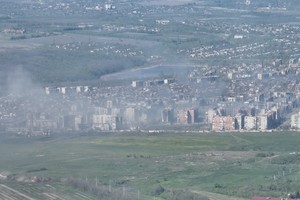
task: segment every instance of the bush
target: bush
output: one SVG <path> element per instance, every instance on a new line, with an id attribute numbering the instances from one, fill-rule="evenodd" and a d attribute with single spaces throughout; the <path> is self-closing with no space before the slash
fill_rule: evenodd
<path id="1" fill-rule="evenodd" d="M 277 190 L 277 186 L 274 184 L 270 184 L 272 185 L 268 186 L 268 189 L 272 191 L 276 191 Z"/>
<path id="2" fill-rule="evenodd" d="M 271 161 L 271 163 L 274 164 L 284 165 L 289 164 L 299 164 L 300 162 L 300 155 L 296 154 L 292 154 L 294 155 L 285 155 L 274 158 Z"/>
<path id="3" fill-rule="evenodd" d="M 136 200 L 139 199 L 135 196 L 131 195 L 124 195 L 122 191 L 120 190 L 114 189 L 113 193 L 109 191 L 108 187 L 102 185 L 98 186 L 95 185 L 95 183 L 89 182 L 88 182 L 85 180 L 79 179 L 69 178 L 62 181 L 64 182 L 64 183 L 73 187 L 74 188 L 94 196 L 98 198 L 99 199 L 111 199 L 116 200 L 114 199 L 131 200 Z"/>
<path id="4" fill-rule="evenodd" d="M 259 152 L 261 153 L 257 153 L 256 156 L 257 157 L 263 157 L 261 158 L 267 157 L 271 157 L 275 155 L 276 154 L 269 152 L 267 153 L 263 152 Z"/>
<path id="5" fill-rule="evenodd" d="M 220 189 L 221 188 L 225 188 L 223 186 L 217 183 L 213 186 L 216 188 Z"/>
<path id="6" fill-rule="evenodd" d="M 154 189 L 153 194 L 153 195 L 158 196 L 162 194 L 165 190 L 161 185 L 159 185 Z"/>
<path id="7" fill-rule="evenodd" d="M 203 196 L 199 194 L 194 193 L 188 190 L 177 190 L 179 191 L 174 191 L 171 197 L 171 200 L 209 200 L 209 198 L 205 196 Z"/>

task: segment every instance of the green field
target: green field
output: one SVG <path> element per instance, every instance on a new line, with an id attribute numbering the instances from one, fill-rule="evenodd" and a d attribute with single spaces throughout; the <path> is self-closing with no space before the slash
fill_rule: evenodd
<path id="1" fill-rule="evenodd" d="M 176 194 L 180 193 L 190 195 L 200 195 L 215 199 L 240 199 L 235 197 L 247 199 L 254 195 L 269 196 L 283 196 L 288 193 L 295 193 L 300 185 L 300 156 L 298 152 L 300 148 L 300 133 L 249 133 L 197 134 L 187 135 L 183 134 L 145 135 L 125 134 L 85 135 L 65 135 L 45 137 L 26 138 L 18 136 L 3 136 L 0 145 L 0 173 L 9 175 L 7 179 L 1 180 L 0 184 L 14 189 L 33 199 L 40 199 L 39 193 L 59 196 L 62 199 L 85 199 L 97 199 L 97 195 L 89 190 L 75 184 L 76 181 L 89 187 L 99 187 L 106 194 L 115 191 L 132 199 L 175 199 Z M 45 181 L 34 182 L 32 177 L 37 177 Z"/>

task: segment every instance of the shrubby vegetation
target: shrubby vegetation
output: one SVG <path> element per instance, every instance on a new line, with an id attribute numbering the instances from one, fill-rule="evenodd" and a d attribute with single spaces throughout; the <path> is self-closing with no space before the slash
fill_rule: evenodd
<path id="1" fill-rule="evenodd" d="M 93 182 L 89 182 L 85 180 L 70 178 L 68 178 L 62 181 L 67 185 L 71 186 L 82 191 L 90 194 L 100 199 L 125 200 L 138 200 L 138 196 L 136 193 L 135 196 L 132 194 L 124 194 L 126 193 L 122 192 L 122 189 L 114 189 L 110 191 L 109 187 L 101 185 L 99 186 Z"/>
<path id="2" fill-rule="evenodd" d="M 294 164 L 299 164 L 300 162 L 300 154 L 291 154 L 287 155 L 282 155 L 272 159 L 271 162 L 273 164 L 285 165 Z"/>
<path id="3" fill-rule="evenodd" d="M 163 198 L 163 199 L 174 200 L 209 200 L 209 198 L 191 191 L 186 189 L 187 190 L 179 190 L 181 189 L 175 190 L 166 190 L 163 186 L 159 185 L 157 185 L 154 190 L 153 192 L 153 196 L 159 196 Z"/>
<path id="4" fill-rule="evenodd" d="M 174 190 L 176 191 L 172 191 L 171 194 L 170 200 L 184 200 L 182 199 L 187 200 L 209 200 L 209 198 L 192 192 L 188 190 Z"/>
<path id="5" fill-rule="evenodd" d="M 266 152 L 268 153 L 264 152 L 260 152 L 256 154 L 256 157 L 263 157 L 261 158 L 267 157 L 271 157 L 275 155 L 275 154 L 271 152 Z"/>
<path id="6" fill-rule="evenodd" d="M 300 185 L 299 166 L 299 155 L 289 152 L 297 152 L 300 135 L 293 133 L 274 133 L 270 134 L 242 133 L 235 133 L 235 138 L 229 135 L 209 134 L 189 135 L 183 134 L 147 135 L 143 134 L 109 133 L 111 134 L 71 136 L 59 134 L 44 138 L 26 138 L 3 136 L 0 141 L 0 147 L 2 164 L 0 170 L 10 171 L 11 175 L 7 177 L 7 182 L 16 182 L 19 177 L 50 177 L 50 179 L 37 179 L 37 182 L 55 185 L 57 180 L 64 179 L 65 186 L 93 195 L 105 198 L 111 195 L 123 195 L 123 188 L 130 188 L 126 195 L 127 199 L 133 199 L 138 197 L 138 191 L 140 191 L 140 199 L 154 197 L 170 200 L 175 199 L 206 199 L 200 195 L 202 190 L 225 195 L 243 197 L 248 199 L 254 196 L 280 196 L 288 193 L 295 194 L 298 190 Z M 233 147 L 242 146 L 235 141 L 238 136 L 241 142 L 247 140 L 250 151 Z M 109 180 L 112 180 L 112 190 L 114 194 L 109 192 Z M 96 186 L 95 179 L 96 174 L 101 181 Z M 68 178 L 75 175 L 84 174 L 84 177 Z M 268 145 L 271 139 L 276 145 Z M 41 157 L 35 157 L 31 155 L 46 155 Z"/>

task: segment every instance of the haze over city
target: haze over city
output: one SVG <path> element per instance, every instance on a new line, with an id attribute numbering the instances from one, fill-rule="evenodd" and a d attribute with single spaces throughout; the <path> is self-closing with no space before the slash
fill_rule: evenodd
<path id="1" fill-rule="evenodd" d="M 295 199 L 300 198 L 298 177 L 299 167 L 300 91 L 300 23 L 299 2 L 295 0 L 122 0 L 94 0 L 0 0 L 0 152 L 0 199 L 215 199 L 254 199 L 274 198 Z"/>

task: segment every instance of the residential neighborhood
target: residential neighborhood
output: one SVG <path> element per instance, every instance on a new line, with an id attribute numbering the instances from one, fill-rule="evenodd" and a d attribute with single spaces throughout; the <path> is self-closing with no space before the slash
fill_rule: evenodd
<path id="1" fill-rule="evenodd" d="M 244 65 L 242 70 L 238 65 L 216 71 L 217 66 L 181 66 L 183 74 L 179 75 L 172 73 L 161 76 L 161 70 L 171 68 L 171 66 L 159 66 L 148 70 L 153 70 L 153 76 L 145 77 L 141 79 L 134 79 L 134 73 L 132 79 L 121 80 L 126 84 L 111 86 L 70 86 L 48 87 L 42 88 L 32 101 L 30 95 L 31 88 L 25 88 L 29 95 L 19 96 L 12 95 L 0 98 L 1 112 L 1 128 L 5 130 L 17 129 L 21 132 L 48 132 L 60 130 L 83 131 L 92 131 L 151 130 L 159 130 L 214 131 L 218 132 L 231 131 L 297 130 L 300 128 L 299 115 L 300 96 L 299 92 L 300 83 L 295 74 L 299 74 L 300 59 L 296 58 L 276 66 L 271 63 L 261 71 L 262 65 L 250 66 Z M 143 73 L 147 68 L 134 72 Z M 123 74 L 116 75 L 121 79 Z"/>

